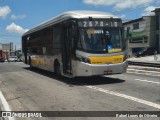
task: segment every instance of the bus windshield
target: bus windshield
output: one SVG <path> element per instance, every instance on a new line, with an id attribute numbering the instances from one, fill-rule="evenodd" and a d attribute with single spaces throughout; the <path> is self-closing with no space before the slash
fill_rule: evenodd
<path id="1" fill-rule="evenodd" d="M 100 27 L 99 28 L 93 27 L 88 27 L 84 28 L 79 28 L 80 34 L 80 39 L 78 43 L 78 47 L 89 52 L 106 52 L 110 53 L 123 51 L 122 50 L 123 46 L 122 41 L 122 33 L 120 27 L 113 27 L 115 28 L 108 27 L 110 28 L 104 27 L 106 28 Z"/>

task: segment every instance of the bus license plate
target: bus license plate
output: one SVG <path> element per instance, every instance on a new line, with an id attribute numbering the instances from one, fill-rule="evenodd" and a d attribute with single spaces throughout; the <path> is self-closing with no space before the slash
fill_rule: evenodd
<path id="1" fill-rule="evenodd" d="M 108 75 L 113 73 L 113 71 L 111 70 L 107 70 L 103 72 L 105 73 L 104 74 Z"/>

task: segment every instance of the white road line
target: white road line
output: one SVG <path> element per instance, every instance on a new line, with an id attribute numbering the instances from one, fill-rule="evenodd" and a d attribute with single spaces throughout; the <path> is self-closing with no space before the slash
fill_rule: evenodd
<path id="1" fill-rule="evenodd" d="M 132 69 L 128 69 L 126 70 L 133 71 L 143 72 L 154 73 L 160 73 L 160 72 L 156 71 L 150 71 L 144 70 Z"/>
<path id="2" fill-rule="evenodd" d="M 156 84 L 160 84 L 160 82 L 149 81 L 147 80 L 137 79 L 133 79 L 139 81 L 152 83 Z"/>
<path id="3" fill-rule="evenodd" d="M 112 95 L 117 96 L 131 100 L 137 102 L 150 106 L 155 108 L 160 109 L 160 105 L 155 103 L 150 102 L 145 100 L 130 96 L 116 92 L 108 90 L 102 89 L 104 88 L 99 88 L 95 86 L 85 86 L 88 88 L 96 90 L 102 92 Z"/>
<path id="4" fill-rule="evenodd" d="M 148 73 L 140 73 L 127 71 L 126 73 L 137 74 L 144 75 L 145 74 L 146 75 L 159 77 L 160 75 L 160 74 L 156 74 Z"/>
<path id="5" fill-rule="evenodd" d="M 149 69 L 156 70 L 160 70 L 160 68 L 153 67 L 149 67 L 139 66 L 128 66 L 129 69 L 142 69 L 151 70 Z"/>
<path id="6" fill-rule="evenodd" d="M 10 108 L 8 103 L 3 95 L 1 91 L 0 92 L 0 102 L 1 102 L 3 107 L 5 111 L 11 111 L 11 108 Z M 8 117 L 9 120 L 16 120 L 12 117 Z"/>

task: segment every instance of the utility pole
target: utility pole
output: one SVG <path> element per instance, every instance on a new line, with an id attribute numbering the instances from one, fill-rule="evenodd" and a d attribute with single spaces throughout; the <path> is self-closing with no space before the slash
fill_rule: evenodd
<path id="1" fill-rule="evenodd" d="M 16 44 L 15 46 L 15 57 L 16 55 Z"/>
<path id="2" fill-rule="evenodd" d="M 10 57 L 11 55 L 11 41 L 10 43 Z"/>

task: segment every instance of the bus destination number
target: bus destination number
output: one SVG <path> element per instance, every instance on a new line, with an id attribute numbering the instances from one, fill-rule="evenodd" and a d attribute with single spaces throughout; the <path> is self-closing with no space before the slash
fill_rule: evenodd
<path id="1" fill-rule="evenodd" d="M 79 27 L 120 27 L 120 22 L 115 21 L 111 22 L 113 21 L 79 21 L 78 25 L 79 23 Z"/>

